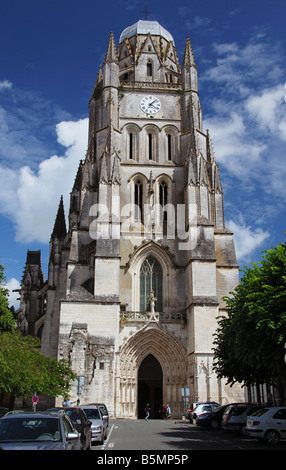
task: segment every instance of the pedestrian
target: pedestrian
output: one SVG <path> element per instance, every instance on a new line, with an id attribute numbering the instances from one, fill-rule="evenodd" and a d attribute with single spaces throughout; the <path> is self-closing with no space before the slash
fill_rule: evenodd
<path id="1" fill-rule="evenodd" d="M 144 412 L 145 410 L 145 420 L 147 421 L 149 420 L 150 412 L 150 408 L 149 403 L 147 403 Z"/>
<path id="2" fill-rule="evenodd" d="M 77 402 L 75 401 L 73 401 L 67 398 L 66 397 L 62 403 L 62 406 L 65 407 L 70 407 L 75 403 Z"/>
<path id="3" fill-rule="evenodd" d="M 162 417 L 163 419 L 167 419 L 167 408 L 165 404 L 163 404 L 162 408 L 163 409 L 159 411 L 162 413 Z"/>
<path id="4" fill-rule="evenodd" d="M 167 419 L 171 419 L 171 409 L 169 405 L 167 404 L 166 414 L 167 418 Z"/>

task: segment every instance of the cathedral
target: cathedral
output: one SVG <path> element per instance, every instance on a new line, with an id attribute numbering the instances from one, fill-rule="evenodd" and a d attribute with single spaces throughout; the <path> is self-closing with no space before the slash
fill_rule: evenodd
<path id="1" fill-rule="evenodd" d="M 84 403 L 105 402 L 113 417 L 142 418 L 146 402 L 150 403 L 152 418 L 159 417 L 163 402 L 170 405 L 173 418 L 185 415 L 186 401 L 212 400 L 222 404 L 245 399 L 240 386 L 230 387 L 213 372 L 213 337 L 219 316 L 227 313 L 223 298 L 238 284 L 238 269 L 232 232 L 225 226 L 223 193 L 219 171 L 209 133 L 204 130 L 198 88 L 197 69 L 189 37 L 186 41 L 183 59 L 180 65 L 173 35 L 156 21 L 141 20 L 122 31 L 117 46 L 112 32 L 110 36 L 103 66 L 99 70 L 89 103 L 89 129 L 86 156 L 80 161 L 70 196 L 69 214 L 66 221 L 63 200 L 61 198 L 50 242 L 50 254 L 47 281 L 42 273 L 40 251 L 28 251 L 20 292 L 19 327 L 23 332 L 41 337 L 43 353 L 54 358 L 70 360 L 78 379 L 70 388 L 70 398 Z M 55 403 L 61 405 L 62 397 L 58 397 Z"/>

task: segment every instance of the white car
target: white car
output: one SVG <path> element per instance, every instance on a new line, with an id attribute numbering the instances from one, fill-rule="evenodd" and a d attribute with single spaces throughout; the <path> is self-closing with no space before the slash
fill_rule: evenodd
<path id="1" fill-rule="evenodd" d="M 194 409 L 191 414 L 192 419 L 194 420 L 199 416 L 204 413 L 212 411 L 216 408 L 220 406 L 218 403 L 212 402 L 205 402 L 207 403 L 202 403 L 197 405 Z"/>
<path id="2" fill-rule="evenodd" d="M 247 421 L 246 430 L 247 434 L 251 436 L 259 439 L 263 439 L 266 443 L 271 444 L 277 444 L 280 439 L 286 438 L 286 406 L 277 406 L 271 407 L 263 408 L 252 415 L 247 417 Z"/>

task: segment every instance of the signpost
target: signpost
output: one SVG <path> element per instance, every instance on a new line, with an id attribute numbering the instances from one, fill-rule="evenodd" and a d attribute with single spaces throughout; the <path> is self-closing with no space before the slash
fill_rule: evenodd
<path id="1" fill-rule="evenodd" d="M 190 388 L 188 387 L 182 387 L 181 390 L 181 392 L 185 408 L 186 409 L 187 409 L 189 401 L 190 393 Z M 185 419 L 185 416 L 183 416 L 183 419 Z"/>
<path id="2" fill-rule="evenodd" d="M 83 386 L 85 385 L 85 376 L 77 376 L 76 382 L 77 388 L 77 393 L 78 397 L 77 401 L 78 405 L 80 401 L 80 398 Z"/>
<path id="3" fill-rule="evenodd" d="M 35 394 L 32 398 L 33 407 L 33 411 L 36 412 L 37 406 L 39 399 L 40 398 L 36 395 Z"/>

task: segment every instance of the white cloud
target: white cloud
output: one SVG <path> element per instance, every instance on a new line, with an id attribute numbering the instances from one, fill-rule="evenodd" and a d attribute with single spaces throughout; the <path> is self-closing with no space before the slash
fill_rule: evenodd
<path id="1" fill-rule="evenodd" d="M 283 63 L 283 57 L 279 45 L 269 44 L 266 41 L 258 42 L 256 37 L 243 47 L 234 42 L 232 43 L 216 43 L 213 45 L 216 63 L 211 67 L 208 68 L 202 78 L 204 80 L 211 80 L 220 84 L 225 84 L 224 93 L 228 94 L 232 94 L 243 98 L 254 89 L 265 87 L 284 76 Z"/>
<path id="2" fill-rule="evenodd" d="M 7 80 L 3 80 L 5 81 L 0 81 L 0 92 L 3 91 L 7 90 L 11 90 L 13 85 L 12 82 L 11 82 Z"/>
<path id="3" fill-rule="evenodd" d="M 58 106 L 44 98 L 40 93 L 34 92 L 28 90 L 13 88 L 10 81 L 0 82 L 0 92 L 2 87 L 0 113 L 0 160 L 5 161 L 5 165 L 11 168 L 18 168 L 24 165 L 28 162 L 30 167 L 35 170 L 40 162 L 45 158 L 50 155 L 57 152 L 56 135 L 55 129 L 56 123 L 69 120 L 71 116 Z M 5 90 L 11 89 L 10 93 L 4 93 Z"/>
<path id="4" fill-rule="evenodd" d="M 239 178 L 247 179 L 251 176 L 251 172 L 261 161 L 261 156 L 266 147 L 263 143 L 258 142 L 253 136 L 250 140 L 247 134 L 247 130 L 243 116 L 237 112 L 231 112 L 229 116 L 219 116 L 205 120 L 205 127 L 210 130 L 210 135 L 214 143 L 216 157 L 219 163 L 223 164 L 229 173 Z"/>
<path id="5" fill-rule="evenodd" d="M 87 146 L 87 137 L 88 119 L 83 119 L 76 122 L 61 122 L 56 129 L 59 142 L 67 148 L 63 156 L 54 155 L 40 162 L 37 173 L 28 166 L 13 170 L 0 165 L 0 179 L 2 183 L 0 189 L 0 212 L 11 219 L 15 226 L 16 232 L 16 240 L 24 243 L 35 241 L 45 243 L 49 241 L 60 197 L 63 193 L 65 202 L 69 206 L 69 196 L 80 160 L 84 158 Z"/>
<path id="6" fill-rule="evenodd" d="M 246 109 L 253 117 L 261 128 L 271 132 L 276 135 L 278 133 L 283 140 L 286 140 L 286 111 L 285 88 L 285 84 L 279 84 L 277 86 L 263 90 L 259 95 L 253 95 L 249 97 L 245 104 Z"/>
<path id="7" fill-rule="evenodd" d="M 283 62 L 283 52 L 278 44 L 269 44 L 265 38 L 261 39 L 257 35 L 244 46 L 239 45 L 235 42 L 230 43 L 214 44 L 214 65 L 208 68 L 201 78 L 205 87 L 211 86 L 213 98 L 208 100 L 207 109 L 209 115 L 205 115 L 204 124 L 205 129 L 209 129 L 217 160 L 227 176 L 227 182 L 231 187 L 231 178 L 235 176 L 235 183 L 248 192 L 257 190 L 261 193 L 271 195 L 279 200 L 286 200 L 286 188 L 284 182 L 286 177 L 285 156 L 284 148 L 286 137 L 286 117 L 285 84 L 280 79 L 285 77 L 285 66 Z"/>
<path id="8" fill-rule="evenodd" d="M 19 299 L 19 294 L 18 292 L 14 292 L 12 291 L 20 288 L 20 284 L 18 280 L 14 278 L 11 278 L 11 279 L 7 281 L 6 286 L 9 291 L 9 307 L 14 306 L 15 310 L 18 308 L 19 308 L 19 302 L 18 297 Z"/>
<path id="9" fill-rule="evenodd" d="M 265 231 L 260 228 L 253 228 L 245 223 L 244 217 L 240 214 L 236 220 L 228 220 L 227 225 L 234 233 L 234 237 L 237 257 L 239 262 L 249 262 L 250 256 L 254 251 L 260 247 L 263 243 L 270 235 L 269 231 Z"/>

